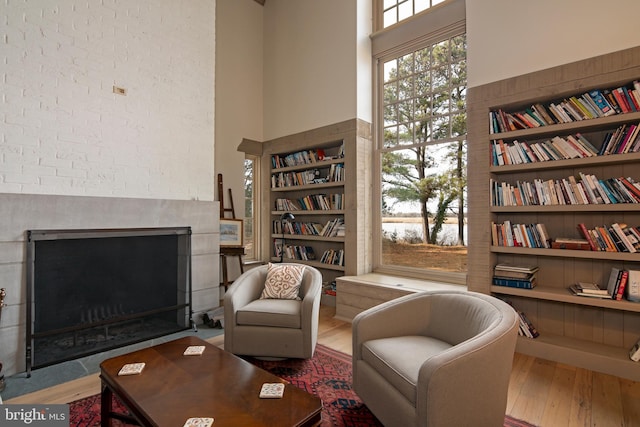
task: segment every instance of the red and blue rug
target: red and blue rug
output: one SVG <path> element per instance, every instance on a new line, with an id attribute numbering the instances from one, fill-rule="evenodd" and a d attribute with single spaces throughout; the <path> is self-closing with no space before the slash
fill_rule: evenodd
<path id="1" fill-rule="evenodd" d="M 313 358 L 308 360 L 290 359 L 279 361 L 265 361 L 252 358 L 245 359 L 262 368 L 304 390 L 321 398 L 323 405 L 321 426 L 326 427 L 334 426 L 339 427 L 380 427 L 380 423 L 362 402 L 352 389 L 351 356 L 318 344 Z M 96 427 L 100 425 L 100 395 L 95 395 L 70 403 L 70 427 Z M 525 422 L 509 417 L 505 417 L 504 427 L 536 427 Z M 127 412 L 120 401 L 114 401 L 114 409 L 120 412 Z M 115 422 L 113 425 L 122 425 Z"/>

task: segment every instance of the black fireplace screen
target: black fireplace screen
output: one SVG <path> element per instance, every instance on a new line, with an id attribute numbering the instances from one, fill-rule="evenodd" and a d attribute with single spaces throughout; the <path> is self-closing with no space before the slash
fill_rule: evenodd
<path id="1" fill-rule="evenodd" d="M 189 227 L 173 228 L 88 230 L 31 230 L 27 232 L 27 370 L 53 364 L 183 330 L 191 326 L 191 232 Z"/>

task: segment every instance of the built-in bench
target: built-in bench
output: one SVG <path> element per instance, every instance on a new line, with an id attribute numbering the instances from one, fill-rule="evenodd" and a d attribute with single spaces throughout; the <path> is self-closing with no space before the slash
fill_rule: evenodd
<path id="1" fill-rule="evenodd" d="M 351 321 L 358 313 L 382 303 L 411 293 L 428 290 L 467 290 L 466 286 L 401 277 L 375 273 L 362 274 L 364 275 L 337 277 L 336 282 L 336 313 L 335 317 L 341 320 Z"/>

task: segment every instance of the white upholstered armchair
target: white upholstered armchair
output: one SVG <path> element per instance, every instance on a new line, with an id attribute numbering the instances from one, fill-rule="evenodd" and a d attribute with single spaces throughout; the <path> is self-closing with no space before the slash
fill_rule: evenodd
<path id="1" fill-rule="evenodd" d="M 353 388 L 377 418 L 386 426 L 430 426 L 448 427 L 455 426 L 494 427 L 503 426 L 509 380 L 517 336 L 518 322 L 515 311 L 506 303 L 493 297 L 473 292 L 433 291 L 409 295 L 379 305 L 357 315 L 353 322 Z"/>
<path id="2" fill-rule="evenodd" d="M 234 354 L 261 357 L 288 358 L 312 358 L 316 345 L 317 339 L 322 283 L 321 273 L 315 268 L 298 264 L 285 263 L 266 265 L 254 268 L 244 273 L 231 285 L 224 298 L 224 349 Z M 283 280 L 287 281 L 299 275 L 299 288 L 292 293 L 290 287 L 282 286 Z M 268 273 L 271 268 L 271 273 L 277 270 L 283 272 L 269 277 L 269 283 L 273 285 L 267 293 L 263 293 L 268 279 Z"/>

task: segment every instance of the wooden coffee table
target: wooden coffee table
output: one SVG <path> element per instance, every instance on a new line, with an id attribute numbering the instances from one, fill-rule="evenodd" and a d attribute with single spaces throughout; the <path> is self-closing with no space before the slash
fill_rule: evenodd
<path id="1" fill-rule="evenodd" d="M 113 418 L 123 419 L 143 426 L 182 427 L 189 417 L 214 417 L 213 427 L 232 426 L 262 426 L 266 427 L 285 426 L 313 426 L 320 423 L 322 403 L 319 398 L 308 393 L 232 354 L 193 336 L 190 336 L 102 361 L 100 366 L 102 387 L 101 408 L 102 426 L 110 426 Z M 261 385 L 267 382 L 282 382 L 286 384 L 283 399 L 259 399 Z M 119 371 L 124 364 L 146 362 L 142 374 L 118 376 Z M 113 413 L 112 395 L 117 396 L 130 411 L 130 415 Z M 204 354 L 196 356 L 186 356 L 182 354 L 187 346 L 205 346 Z"/>

